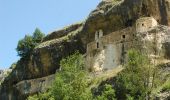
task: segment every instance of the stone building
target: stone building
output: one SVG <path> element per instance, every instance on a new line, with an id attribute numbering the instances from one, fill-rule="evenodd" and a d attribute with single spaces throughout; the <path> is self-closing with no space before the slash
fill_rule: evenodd
<path id="1" fill-rule="evenodd" d="M 102 35 L 104 34 L 102 30 L 102 29 L 96 31 L 94 35 L 96 35 L 93 37 L 95 37 L 93 41 L 87 44 L 87 54 L 86 59 L 87 63 L 86 67 L 92 71 L 96 71 L 109 70 L 119 66 L 125 63 L 127 59 L 126 60 L 126 55 L 128 50 L 136 45 L 135 43 L 136 41 L 141 41 L 140 46 L 141 44 L 141 47 L 146 44 L 142 44 L 144 40 L 147 41 L 154 43 L 156 31 L 150 31 L 158 27 L 158 23 L 157 22 L 154 18 L 150 17 L 144 17 L 139 19 L 135 22 L 137 23 L 131 27 L 128 27 L 122 30 L 116 31 L 106 35 Z M 164 41 L 164 40 L 165 34 L 161 35 L 159 35 L 160 37 L 156 40 L 161 40 L 159 41 L 158 42 L 158 47 L 162 47 L 162 41 Z M 138 40 L 136 40 L 137 35 L 139 37 Z M 149 45 L 147 48 L 151 48 Z M 155 50 L 151 50 L 151 52 L 153 51 Z M 162 34 L 162 32 L 159 33 Z"/>
<path id="2" fill-rule="evenodd" d="M 158 24 L 156 20 L 152 17 L 145 17 L 138 19 L 136 22 L 136 32 L 144 32 L 149 30 L 152 29 L 152 28 L 157 26 Z"/>

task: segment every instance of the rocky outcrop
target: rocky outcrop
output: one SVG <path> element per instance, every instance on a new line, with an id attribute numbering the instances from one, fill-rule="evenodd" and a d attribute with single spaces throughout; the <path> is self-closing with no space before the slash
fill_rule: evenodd
<path id="1" fill-rule="evenodd" d="M 139 48 L 140 48 L 140 50 L 144 53 L 148 54 L 151 58 L 156 59 L 157 59 L 159 63 L 160 61 L 160 59 L 166 61 L 170 61 L 169 58 L 170 57 L 168 53 L 169 50 L 170 52 L 170 49 L 167 47 L 170 47 L 170 28 L 168 26 L 161 25 L 154 27 L 149 30 L 144 32 L 140 32 L 136 33 L 136 36 L 134 42 L 134 47 Z M 165 63 L 167 62 L 163 62 L 161 63 Z"/>
<path id="2" fill-rule="evenodd" d="M 25 99 L 28 95 L 24 93 L 21 93 L 24 91 L 20 91 L 16 88 L 18 83 L 24 80 L 28 80 L 33 79 L 44 77 L 53 74 L 55 74 L 56 70 L 59 69 L 60 65 L 60 60 L 63 58 L 72 54 L 76 51 L 78 50 L 79 52 L 84 54 L 85 52 L 85 50 L 83 42 L 81 40 L 81 32 L 82 26 L 81 26 L 76 29 L 75 30 L 70 28 L 68 29 L 73 30 L 66 33 L 65 32 L 66 35 L 59 38 L 54 38 L 56 39 L 49 38 L 48 42 L 47 40 L 43 42 L 35 48 L 33 52 L 30 56 L 29 58 L 23 58 L 18 61 L 15 68 L 13 70 L 10 75 L 6 78 L 5 79 L 0 90 L 0 99 L 5 100 L 10 100 L 10 98 L 12 98 L 18 100 L 23 100 L 23 98 L 20 99 L 20 97 L 25 97 Z M 65 31 L 64 28 L 63 31 Z M 53 34 L 54 33 L 50 34 L 53 35 Z M 49 35 L 48 35 L 49 37 L 51 36 Z"/>
<path id="3" fill-rule="evenodd" d="M 94 34 L 96 30 L 102 29 L 104 34 L 105 35 L 118 30 L 134 25 L 135 21 L 139 18 L 145 16 L 152 16 L 157 20 L 159 24 L 168 25 L 170 24 L 170 15 L 169 0 L 103 0 L 97 7 L 94 11 L 92 11 L 88 18 L 85 22 L 72 25 L 58 31 L 55 31 L 48 35 L 44 38 L 42 43 L 36 47 L 32 53 L 29 58 L 20 59 L 17 63 L 16 67 L 12 71 L 8 77 L 6 77 L 0 88 L 0 100 L 22 100 L 26 98 L 29 94 L 33 94 L 39 90 L 31 90 L 35 87 L 39 87 L 40 84 L 36 84 L 42 80 L 38 78 L 40 78 L 48 76 L 55 73 L 58 68 L 59 70 L 60 64 L 60 60 L 65 57 L 72 54 L 77 50 L 82 54 L 86 53 L 86 44 L 90 42 L 94 39 Z M 169 56 L 169 46 L 170 48 L 168 41 L 165 44 L 167 59 Z M 26 94 L 23 86 L 30 87 Z"/>
<path id="4" fill-rule="evenodd" d="M 41 92 L 44 92 L 48 90 L 52 84 L 55 78 L 55 75 L 51 75 L 44 77 L 35 79 L 27 80 L 22 81 L 16 84 L 15 86 L 17 90 L 18 90 L 21 95 L 25 95 L 26 96 L 34 94 Z M 24 97 L 21 98 L 21 96 L 19 99 L 25 99 Z"/>
<path id="5" fill-rule="evenodd" d="M 160 24 L 165 25 L 169 25 L 170 23 L 170 8 L 169 10 L 170 1 L 168 0 L 103 0 L 99 5 L 89 16 L 85 23 L 85 25 L 82 32 L 90 34 L 87 37 L 88 40 L 86 41 L 91 42 L 94 38 L 94 34 L 96 30 L 98 30 L 102 29 L 104 34 L 108 34 L 114 31 L 123 29 L 129 26 L 133 26 L 137 19 L 138 19 L 141 17 L 147 17 L 151 16 L 155 18 L 158 22 Z"/>
<path id="6" fill-rule="evenodd" d="M 169 100 L 170 98 L 170 91 L 168 91 L 158 94 L 156 98 L 154 99 L 159 100 Z"/>
<path id="7" fill-rule="evenodd" d="M 60 30 L 54 31 L 46 36 L 43 40 L 43 42 L 48 41 L 53 39 L 60 38 L 69 34 L 70 33 L 75 31 L 83 25 L 83 23 L 78 23 L 71 25 L 64 28 Z"/>
<path id="8" fill-rule="evenodd" d="M 2 83 L 7 76 L 11 73 L 12 69 L 7 69 L 5 70 L 0 70 L 0 85 Z"/>
<path id="9" fill-rule="evenodd" d="M 52 84 L 55 78 L 55 74 L 47 76 L 46 77 L 38 78 L 27 80 L 20 81 L 20 82 L 14 85 L 9 88 L 10 87 L 6 87 L 7 90 L 6 91 L 3 87 L 3 91 L 5 92 L 1 93 L 1 97 L 0 98 L 3 100 L 25 100 L 27 97 L 28 96 L 41 92 L 44 92 L 48 90 Z"/>

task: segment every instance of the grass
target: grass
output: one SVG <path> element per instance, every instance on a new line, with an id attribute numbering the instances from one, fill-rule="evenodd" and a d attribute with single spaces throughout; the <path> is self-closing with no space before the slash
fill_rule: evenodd
<path id="1" fill-rule="evenodd" d="M 162 91 L 170 91 L 170 80 L 168 80 L 163 84 L 162 89 Z"/>

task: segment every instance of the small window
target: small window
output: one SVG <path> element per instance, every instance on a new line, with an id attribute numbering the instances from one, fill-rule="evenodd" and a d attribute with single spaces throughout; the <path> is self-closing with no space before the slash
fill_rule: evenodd
<path id="1" fill-rule="evenodd" d="M 99 42 L 97 42 L 97 48 L 99 48 Z"/>
<path id="2" fill-rule="evenodd" d="M 97 34 L 98 39 L 100 36 L 99 31 Z"/>
<path id="3" fill-rule="evenodd" d="M 124 35 L 122 35 L 122 37 L 124 40 L 126 36 Z"/>
<path id="4" fill-rule="evenodd" d="M 141 25 L 144 26 L 144 24 Z"/>

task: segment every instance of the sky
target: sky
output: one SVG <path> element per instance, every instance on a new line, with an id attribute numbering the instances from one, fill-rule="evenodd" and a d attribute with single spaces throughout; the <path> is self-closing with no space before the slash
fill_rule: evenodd
<path id="1" fill-rule="evenodd" d="M 96 8 L 96 7 L 101 0 L 0 0 L 0 69 L 5 69 L 9 68 L 12 63 L 17 62 L 18 59 L 19 61 L 19 58 L 15 49 L 17 46 L 18 40 L 22 39 L 26 34 L 31 34 L 34 32 L 35 28 L 39 28 L 43 33 L 47 34 L 57 29 L 61 29 L 62 27 L 67 26 L 71 24 L 85 20 L 91 11 Z"/>

